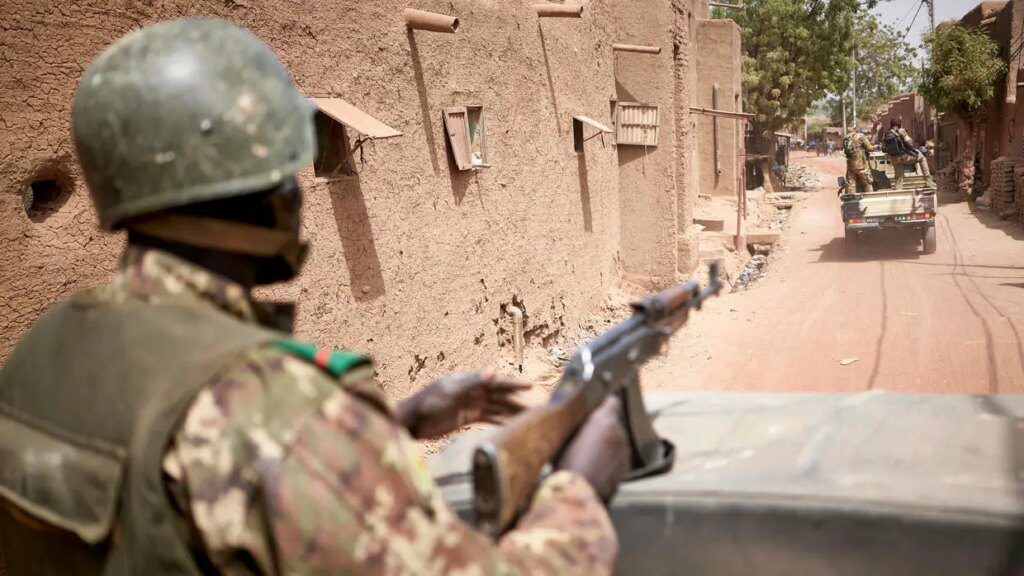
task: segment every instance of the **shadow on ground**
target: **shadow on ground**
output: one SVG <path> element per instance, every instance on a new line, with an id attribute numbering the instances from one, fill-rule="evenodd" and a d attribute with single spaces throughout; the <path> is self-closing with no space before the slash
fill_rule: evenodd
<path id="1" fill-rule="evenodd" d="M 920 234 L 912 231 L 890 230 L 866 231 L 861 235 L 856 254 L 848 254 L 845 245 L 845 238 L 837 237 L 815 249 L 820 254 L 816 262 L 843 262 L 897 260 L 916 260 L 921 256 L 922 250 Z"/>

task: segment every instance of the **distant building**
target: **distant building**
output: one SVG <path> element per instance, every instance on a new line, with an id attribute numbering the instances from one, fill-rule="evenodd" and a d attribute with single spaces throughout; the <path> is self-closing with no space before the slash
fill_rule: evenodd
<path id="1" fill-rule="evenodd" d="M 1009 63 L 1010 73 L 997 81 L 994 97 L 986 106 L 984 125 L 978 126 L 975 164 L 980 170 L 974 175 L 981 191 L 993 184 L 993 162 L 1002 157 L 1020 157 L 1011 148 L 1011 144 L 1020 140 L 1017 131 L 1013 128 L 1016 111 L 1017 72 L 1019 68 L 1019 50 L 1014 55 L 1011 38 L 1020 38 L 1021 20 L 1024 16 L 1021 12 L 1020 0 L 1012 1 L 986 1 L 979 4 L 960 19 L 959 24 L 984 31 L 997 43 L 1004 57 L 1015 56 L 1015 61 Z M 945 114 L 940 118 L 937 145 L 937 158 L 940 167 L 963 157 L 971 132 L 970 125 L 954 114 Z M 1012 165 L 1010 169 L 1012 180 Z"/>
<path id="2" fill-rule="evenodd" d="M 822 139 L 826 146 L 828 142 L 832 142 L 834 149 L 838 151 L 841 147 L 844 135 L 841 127 L 825 127 L 822 132 Z"/>
<path id="3" fill-rule="evenodd" d="M 889 129 L 892 120 L 896 119 L 900 120 L 902 126 L 908 133 L 915 144 L 922 144 L 928 140 L 933 139 L 933 127 L 931 107 L 926 103 L 921 95 L 913 93 L 904 93 L 890 101 L 876 113 L 875 122 L 869 131 L 878 140 Z"/>

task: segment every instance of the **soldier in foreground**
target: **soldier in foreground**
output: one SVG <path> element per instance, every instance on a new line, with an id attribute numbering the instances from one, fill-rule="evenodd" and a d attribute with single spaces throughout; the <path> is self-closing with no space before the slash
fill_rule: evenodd
<path id="1" fill-rule="evenodd" d="M 918 172 L 923 175 L 928 186 L 934 187 L 935 185 L 931 178 L 929 166 L 924 154 L 917 150 L 907 131 L 903 129 L 899 118 L 893 118 L 890 122 L 890 128 L 883 137 L 883 146 L 894 168 L 894 189 L 902 190 L 905 177 L 905 166 L 916 164 Z"/>
<path id="2" fill-rule="evenodd" d="M 287 315 L 250 299 L 251 287 L 293 278 L 307 251 L 298 236 L 301 194 L 294 175 L 311 161 L 314 151 L 312 109 L 271 50 L 247 31 L 218 20 L 178 20 L 144 28 L 109 47 L 87 69 L 75 98 L 72 125 L 78 156 L 103 229 L 128 229 L 128 244 L 112 284 L 75 295 L 46 314 L 18 346 L 0 373 L 0 530 L 10 574 L 508 574 L 609 574 L 617 554 L 617 540 L 601 499 L 609 499 L 626 470 L 628 452 L 615 400 L 595 412 L 562 454 L 514 530 L 495 543 L 462 523 L 440 498 L 439 491 L 419 459 L 412 438 L 437 437 L 473 421 L 500 421 L 521 408 L 513 396 L 522 386 L 490 375 L 455 375 L 436 382 L 393 410 L 375 383 L 370 359 L 354 353 L 318 351 L 269 326 Z"/>
<path id="3" fill-rule="evenodd" d="M 868 154 L 873 150 L 873 146 L 863 133 L 863 129 L 858 126 L 844 137 L 843 148 L 847 163 L 847 168 L 845 184 L 845 194 L 850 195 L 857 193 L 857 182 L 862 183 L 865 193 L 873 192 L 872 178 L 867 165 Z"/>

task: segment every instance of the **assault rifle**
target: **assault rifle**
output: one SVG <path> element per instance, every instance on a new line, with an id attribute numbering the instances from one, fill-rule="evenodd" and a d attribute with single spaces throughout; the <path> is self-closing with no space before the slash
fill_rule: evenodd
<path id="1" fill-rule="evenodd" d="M 561 379 L 547 404 L 527 411 L 514 418 L 493 437 L 476 448 L 473 458 L 474 507 L 478 527 L 498 538 L 517 518 L 529 502 L 542 471 L 560 452 L 589 415 L 611 394 L 619 394 L 622 400 L 624 425 L 631 448 L 631 471 L 626 480 L 658 474 L 670 469 L 674 460 L 674 448 L 671 443 L 658 437 L 644 405 L 639 385 L 639 368 L 650 359 L 659 354 L 668 338 L 686 322 L 692 309 L 699 309 L 704 301 L 722 290 L 717 262 L 711 264 L 709 285 L 702 289 L 696 281 L 676 285 L 633 304 L 632 316 L 577 350 L 564 371 Z"/>

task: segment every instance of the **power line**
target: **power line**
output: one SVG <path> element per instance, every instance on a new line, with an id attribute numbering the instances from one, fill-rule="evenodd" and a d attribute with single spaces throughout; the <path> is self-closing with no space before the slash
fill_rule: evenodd
<path id="1" fill-rule="evenodd" d="M 917 10 L 914 16 L 903 37 L 903 40 L 905 40 L 913 26 L 916 21 L 916 19 L 919 14 L 921 9 L 925 5 L 926 0 L 920 0 Z"/>
<path id="2" fill-rule="evenodd" d="M 903 24 L 907 19 L 910 15 L 910 14 L 914 9 L 914 5 L 912 2 L 904 15 L 899 19 L 896 22 L 895 28 L 898 29 L 903 26 Z"/>

